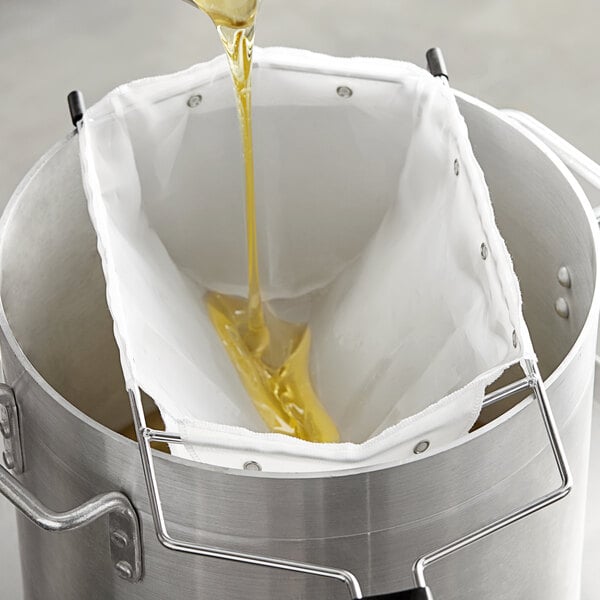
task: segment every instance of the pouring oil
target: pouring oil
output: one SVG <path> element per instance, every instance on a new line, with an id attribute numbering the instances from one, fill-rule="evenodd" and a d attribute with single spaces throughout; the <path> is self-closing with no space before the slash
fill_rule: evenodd
<path id="1" fill-rule="evenodd" d="M 248 299 L 209 292 L 205 300 L 211 320 L 225 348 L 258 412 L 271 431 L 315 442 L 336 442 L 340 440 L 337 428 L 321 404 L 312 386 L 309 369 L 310 332 L 307 326 L 290 323 L 277 318 L 262 300 L 259 275 L 256 221 L 251 103 L 251 68 L 258 0 L 193 0 L 214 22 L 227 55 L 234 86 L 241 131 L 245 173 L 246 223 L 248 274 Z"/>

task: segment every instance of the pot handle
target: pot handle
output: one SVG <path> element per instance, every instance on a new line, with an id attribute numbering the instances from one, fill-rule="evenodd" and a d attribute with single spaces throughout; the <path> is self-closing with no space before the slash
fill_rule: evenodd
<path id="1" fill-rule="evenodd" d="M 124 493 L 114 491 L 99 495 L 68 511 L 56 512 L 49 509 L 43 504 L 12 475 L 8 469 L 21 474 L 24 470 L 21 447 L 19 415 L 13 389 L 6 384 L 0 383 L 0 430 L 5 443 L 4 460 L 7 468 L 0 466 L 0 493 L 8 499 L 23 515 L 38 527 L 50 532 L 63 532 L 78 529 L 94 522 L 103 516 L 108 515 L 108 535 L 112 562 L 119 576 L 131 582 L 139 581 L 142 576 L 142 564 L 140 531 L 138 517 L 130 501 Z"/>
<path id="2" fill-rule="evenodd" d="M 505 109 L 501 112 L 510 119 L 526 129 L 552 150 L 569 169 L 596 189 L 600 190 L 600 165 L 586 155 L 549 128 L 527 113 L 510 109 Z M 600 207 L 595 207 L 594 212 L 600 222 Z"/>
<path id="3" fill-rule="evenodd" d="M 433 598 L 428 587 L 424 588 L 420 587 L 408 590 L 386 594 L 366 597 L 364 600 L 433 600 Z"/>

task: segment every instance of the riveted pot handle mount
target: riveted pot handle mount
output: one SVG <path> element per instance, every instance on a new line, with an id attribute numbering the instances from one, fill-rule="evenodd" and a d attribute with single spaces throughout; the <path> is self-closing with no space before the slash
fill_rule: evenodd
<path id="1" fill-rule="evenodd" d="M 123 493 L 114 491 L 98 495 L 76 507 L 63 512 L 52 511 L 42 503 L 15 477 L 8 470 L 20 475 L 25 469 L 21 444 L 19 414 L 13 389 L 0 382 L 0 426 L 5 448 L 3 455 L 5 467 L 0 465 L 0 493 L 8 499 L 24 516 L 37 526 L 49 532 L 59 533 L 74 530 L 88 525 L 103 517 L 108 516 L 107 542 L 115 569 L 120 577 L 132 582 L 139 581 L 142 576 L 142 556 L 139 524 L 137 515 L 129 499 Z"/>

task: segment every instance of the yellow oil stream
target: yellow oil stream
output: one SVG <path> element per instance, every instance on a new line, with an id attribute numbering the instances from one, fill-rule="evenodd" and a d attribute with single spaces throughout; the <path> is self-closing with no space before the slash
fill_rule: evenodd
<path id="1" fill-rule="evenodd" d="M 251 101 L 251 75 L 254 29 L 258 0 L 193 0 L 214 21 L 227 55 L 236 94 L 238 114 L 241 128 L 245 173 L 247 255 L 248 265 L 248 299 L 209 292 L 205 299 L 209 315 L 224 346 L 258 412 L 271 431 L 289 435 L 313 442 L 339 442 L 339 434 L 335 425 L 321 404 L 313 388 L 309 370 L 310 331 L 306 325 L 297 325 L 277 318 L 262 300 L 259 274 L 255 202 Z"/>

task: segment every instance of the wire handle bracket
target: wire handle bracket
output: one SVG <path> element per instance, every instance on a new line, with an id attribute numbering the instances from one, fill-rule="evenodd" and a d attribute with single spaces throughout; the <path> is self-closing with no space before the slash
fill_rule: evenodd
<path id="1" fill-rule="evenodd" d="M 417 588 L 382 596 L 374 596 L 371 600 L 434 600 L 425 578 L 425 569 L 432 564 L 564 498 L 571 491 L 572 481 L 564 451 L 537 364 L 531 360 L 524 360 L 522 364 L 525 374 L 524 378 L 487 395 L 484 400 L 485 407 L 525 390 L 531 390 L 539 406 L 545 427 L 561 478 L 561 484 L 558 489 L 447 545 L 418 559 L 414 565 L 412 574 Z M 150 443 L 156 441 L 178 444 L 185 443 L 180 435 L 172 432 L 155 430 L 147 427 L 139 387 L 136 391 L 128 390 L 151 509 L 158 539 L 163 546 L 172 550 L 213 558 L 334 579 L 344 583 L 351 598 L 360 599 L 364 597 L 360 584 L 356 576 L 348 570 L 277 558 L 237 552 L 221 548 L 196 544 L 173 538 L 168 531 L 159 490 Z"/>

